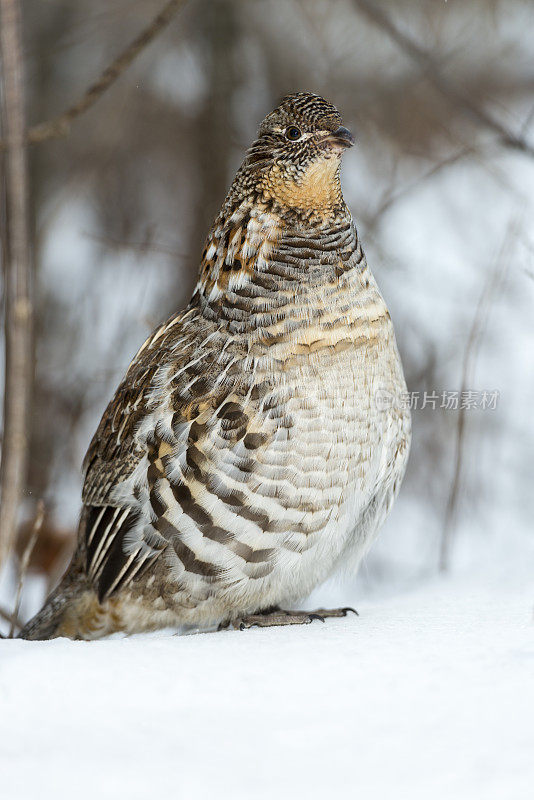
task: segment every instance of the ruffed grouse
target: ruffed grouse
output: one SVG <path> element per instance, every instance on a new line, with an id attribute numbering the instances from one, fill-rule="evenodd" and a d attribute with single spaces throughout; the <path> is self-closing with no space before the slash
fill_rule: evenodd
<path id="1" fill-rule="evenodd" d="M 340 154 L 354 142 L 334 106 L 312 93 L 290 94 L 264 119 L 216 219 L 203 252 L 198 284 L 189 305 L 160 326 L 140 348 L 102 419 L 86 456 L 83 501 L 77 548 L 66 574 L 41 611 L 21 632 L 22 638 L 97 638 L 117 631 L 132 632 L 182 625 L 213 626 L 308 622 L 313 614 L 281 611 L 306 595 L 341 565 L 359 563 L 392 505 L 404 472 L 410 443 L 410 417 L 400 403 L 377 403 L 381 396 L 396 398 L 406 389 L 390 316 L 370 271 L 340 187 Z M 341 615 L 344 609 L 319 614 Z"/>

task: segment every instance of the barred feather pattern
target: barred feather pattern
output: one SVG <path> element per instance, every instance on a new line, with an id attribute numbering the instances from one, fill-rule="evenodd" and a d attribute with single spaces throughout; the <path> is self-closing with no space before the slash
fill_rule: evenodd
<path id="1" fill-rule="evenodd" d="M 308 212 L 279 204 L 272 172 L 260 174 L 261 191 L 250 192 L 251 170 L 265 169 L 254 144 L 214 225 L 203 254 L 198 285 L 189 306 L 159 327 L 140 348 L 102 419 L 87 454 L 79 542 L 70 572 L 68 613 L 63 612 L 53 634 L 92 639 L 120 629 L 129 632 L 180 624 L 213 625 L 274 606 L 295 603 L 342 565 L 356 566 L 371 544 L 394 499 L 404 473 L 410 442 L 410 418 L 406 408 L 376 403 L 378 393 L 396 397 L 406 388 L 389 313 L 367 264 L 356 230 L 339 188 L 339 160 L 326 163 L 328 181 L 313 180 L 314 200 Z M 45 607 L 41 619 L 22 634 L 32 639 L 52 626 Z M 339 126 L 339 116 L 329 105 L 327 119 Z"/>
<path id="2" fill-rule="evenodd" d="M 378 408 L 374 398 L 379 390 L 398 394 L 404 383 L 389 314 L 370 273 L 348 211 L 324 229 L 303 232 L 287 226 L 269 210 L 244 207 L 216 231 L 206 251 L 199 286 L 189 307 L 159 328 L 141 348 L 101 423 L 87 457 L 84 503 L 90 510 L 86 524 L 85 551 L 88 575 L 101 603 L 120 593 L 124 628 L 128 629 L 145 617 L 144 628 L 167 623 L 210 624 L 276 604 L 295 602 L 345 561 L 357 562 L 367 550 L 394 497 L 403 474 L 409 441 L 409 418 L 404 410 Z"/>

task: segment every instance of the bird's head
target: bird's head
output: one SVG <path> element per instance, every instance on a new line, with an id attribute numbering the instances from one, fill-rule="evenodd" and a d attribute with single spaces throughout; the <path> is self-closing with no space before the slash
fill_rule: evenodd
<path id="1" fill-rule="evenodd" d="M 273 202 L 277 207 L 308 216 L 313 213 L 327 213 L 342 205 L 342 199 L 339 178 L 339 169 L 342 152 L 354 143 L 354 138 L 348 129 L 342 126 L 341 116 L 335 107 L 318 95 L 303 92 L 285 96 L 279 106 L 265 117 L 259 129 L 258 137 L 249 149 L 242 168 L 242 174 L 262 199 Z"/>
<path id="2" fill-rule="evenodd" d="M 339 173 L 342 152 L 355 142 L 348 128 L 342 127 L 340 115 L 334 106 L 319 96 L 311 93 L 295 93 L 285 97 L 276 109 L 266 116 L 259 129 L 258 136 L 249 149 L 210 232 L 202 258 L 199 292 L 214 302 L 252 281 L 254 275 L 267 271 L 270 254 L 286 227 L 301 229 L 329 228 L 338 222 L 351 223 L 351 218 L 342 196 Z"/>

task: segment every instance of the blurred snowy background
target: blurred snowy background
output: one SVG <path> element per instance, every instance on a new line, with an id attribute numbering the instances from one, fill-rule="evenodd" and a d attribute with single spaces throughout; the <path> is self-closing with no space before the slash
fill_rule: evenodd
<path id="1" fill-rule="evenodd" d="M 100 415 L 133 354 L 154 325 L 187 302 L 194 282 L 204 237 L 261 119 L 287 91 L 312 90 L 336 103 L 358 143 L 344 158 L 343 185 L 369 260 L 392 312 L 410 391 L 418 394 L 411 459 L 403 490 L 380 541 L 367 560 L 358 583 L 372 589 L 417 580 L 438 570 L 445 535 L 449 566 L 503 565 L 503 558 L 524 563 L 525 548 L 532 549 L 534 424 L 530 407 L 534 391 L 532 303 L 534 298 L 534 155 L 513 146 L 513 135 L 534 143 L 533 3 L 516 0 L 380 3 L 314 0 L 198 0 L 186 4 L 172 23 L 64 138 L 31 148 L 32 216 L 38 299 L 30 473 L 24 515 L 31 525 L 38 499 L 46 501 L 46 519 L 31 569 L 53 583 L 69 555 L 79 508 L 82 459 Z M 52 0 L 23 4 L 29 124 L 53 117 L 71 103 L 161 7 L 150 0 Z M 499 393 L 496 408 L 444 408 L 443 392 L 466 391 Z"/>

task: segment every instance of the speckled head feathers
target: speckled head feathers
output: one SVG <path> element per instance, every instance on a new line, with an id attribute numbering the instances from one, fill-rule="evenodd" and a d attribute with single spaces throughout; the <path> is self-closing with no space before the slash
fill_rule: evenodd
<path id="1" fill-rule="evenodd" d="M 341 125 L 341 116 L 334 106 L 318 95 L 302 92 L 288 95 L 282 99 L 278 107 L 268 114 L 260 125 L 257 139 L 249 149 L 245 165 L 252 170 L 261 170 L 275 163 L 286 168 L 288 172 L 295 170 L 301 170 L 313 161 L 339 155 L 344 149 L 352 144 L 354 140 L 349 131 Z"/>
<path id="2" fill-rule="evenodd" d="M 278 107 L 266 116 L 260 127 L 260 136 L 279 131 L 289 125 L 301 125 L 303 132 L 314 132 L 318 130 L 333 131 L 341 125 L 342 121 L 341 116 L 335 106 L 316 94 L 303 92 L 286 95 L 281 101 Z"/>
<path id="3" fill-rule="evenodd" d="M 232 207 L 243 198 L 252 195 L 260 202 L 274 205 L 281 214 L 302 215 L 308 218 L 312 212 L 319 216 L 323 213 L 330 215 L 343 205 L 339 177 L 341 154 L 354 143 L 353 135 L 341 123 L 341 116 L 335 106 L 316 94 L 300 92 L 285 96 L 277 107 L 265 117 L 260 126 L 258 136 L 249 149 L 228 197 L 229 206 Z"/>

